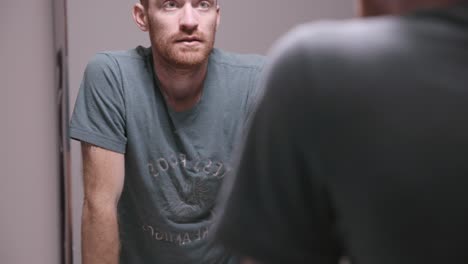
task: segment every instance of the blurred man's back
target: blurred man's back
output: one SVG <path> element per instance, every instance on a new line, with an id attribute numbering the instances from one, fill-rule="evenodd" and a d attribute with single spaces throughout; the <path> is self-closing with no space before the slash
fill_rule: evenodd
<path id="1" fill-rule="evenodd" d="M 245 255 L 266 263 L 334 263 L 341 254 L 349 254 L 355 263 L 367 264 L 468 263 L 468 3 L 450 7 L 422 10 L 402 16 L 373 18 L 362 20 L 305 25 L 291 33 L 279 43 L 266 83 L 268 91 L 253 120 L 231 196 L 228 200 L 218 234 L 221 241 Z M 243 237 L 249 233 L 248 243 Z"/>
<path id="2" fill-rule="evenodd" d="M 317 67 L 310 70 L 311 84 L 298 89 L 296 97 L 307 98 L 310 111 L 301 122 L 307 132 L 303 131 L 305 140 L 302 148 L 311 152 L 305 160 L 308 165 L 318 151 L 323 162 L 321 169 L 326 179 L 346 245 L 353 254 L 360 256 L 359 263 L 420 263 L 420 256 L 425 256 L 427 263 L 447 263 L 447 256 L 463 256 L 468 264 L 468 8 L 447 11 L 431 11 L 414 14 L 401 19 L 380 18 L 364 24 L 359 22 L 330 29 L 330 38 L 325 37 L 323 50 L 310 52 L 310 61 L 315 61 Z M 316 38 L 311 35 L 308 39 L 312 50 L 317 48 Z M 308 89 L 316 84 L 324 89 Z M 310 116 L 316 116 L 316 121 L 311 121 Z M 314 53 L 321 59 L 318 63 Z"/>

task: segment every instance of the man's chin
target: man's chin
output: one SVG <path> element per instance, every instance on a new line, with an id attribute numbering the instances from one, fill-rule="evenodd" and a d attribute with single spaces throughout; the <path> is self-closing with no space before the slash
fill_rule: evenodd
<path id="1" fill-rule="evenodd" d="M 180 51 L 175 54 L 172 58 L 172 61 L 179 67 L 184 67 L 184 68 L 197 66 L 202 64 L 207 61 L 210 52 L 209 52 L 202 50 L 183 50 L 185 51 Z"/>

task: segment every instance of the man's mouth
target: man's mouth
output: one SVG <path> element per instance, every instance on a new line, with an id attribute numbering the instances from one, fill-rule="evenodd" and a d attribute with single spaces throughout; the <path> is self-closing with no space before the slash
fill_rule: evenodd
<path id="1" fill-rule="evenodd" d="M 176 42 L 180 43 L 191 44 L 196 44 L 202 42 L 200 38 L 196 37 L 183 37 L 185 38 L 181 38 L 176 41 Z"/>

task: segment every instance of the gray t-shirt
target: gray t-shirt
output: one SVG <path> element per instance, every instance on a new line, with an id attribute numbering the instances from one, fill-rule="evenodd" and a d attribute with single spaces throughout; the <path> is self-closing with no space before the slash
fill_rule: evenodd
<path id="1" fill-rule="evenodd" d="M 292 32 L 280 42 L 270 58 L 272 62 L 267 71 L 265 96 L 253 118 L 235 180 L 226 187 L 232 189 L 232 195 L 228 196 L 217 234 L 221 242 L 243 255 L 251 256 L 265 263 L 299 263 L 336 264 L 341 255 L 350 255 L 352 264 L 413 264 L 468 263 L 468 3 L 450 8 L 426 10 L 398 17 L 385 17 L 305 25 Z"/>
<path id="2" fill-rule="evenodd" d="M 144 263 L 178 264 L 189 263 L 231 263 L 236 260 L 220 247 L 212 245 L 207 238 L 212 222 L 212 212 L 220 183 L 232 167 L 231 154 L 236 145 L 236 139 L 243 128 L 257 96 L 256 82 L 264 61 L 263 57 L 255 55 L 240 55 L 228 53 L 214 49 L 209 58 L 208 70 L 201 101 L 191 109 L 183 112 L 175 112 L 167 106 L 159 89 L 154 75 L 151 49 L 140 47 L 127 51 L 98 53 L 87 65 L 70 126 L 71 138 L 93 144 L 106 149 L 125 154 L 125 180 L 123 192 L 118 207 L 121 248 L 121 263 L 135 264 Z"/>

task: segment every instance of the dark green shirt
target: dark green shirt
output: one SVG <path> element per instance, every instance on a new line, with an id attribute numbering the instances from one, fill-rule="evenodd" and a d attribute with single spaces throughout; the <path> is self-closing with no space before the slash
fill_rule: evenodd
<path id="1" fill-rule="evenodd" d="M 236 178 L 227 188 L 231 189 L 217 235 L 224 244 L 244 255 L 251 256 L 265 263 L 289 263 L 336 264 L 342 255 L 350 255 L 352 264 L 413 264 L 468 263 L 468 4 L 448 8 L 427 10 L 405 15 L 304 25 L 292 32 L 279 43 L 272 54 L 272 65 L 267 72 L 265 96 L 252 120 Z"/>

